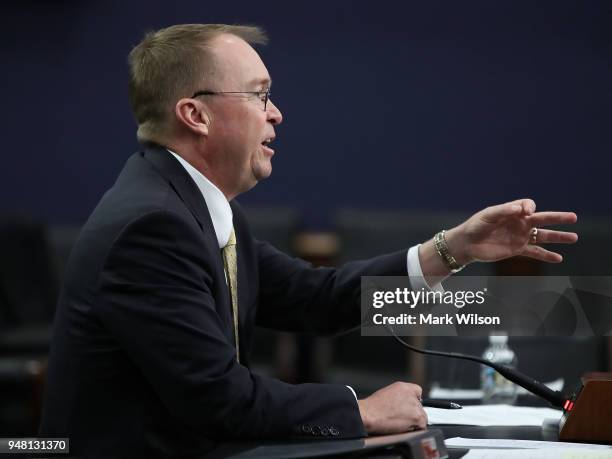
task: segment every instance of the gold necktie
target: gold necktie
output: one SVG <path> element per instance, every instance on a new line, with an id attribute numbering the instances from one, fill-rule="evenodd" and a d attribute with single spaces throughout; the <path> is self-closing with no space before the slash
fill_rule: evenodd
<path id="1" fill-rule="evenodd" d="M 226 275 L 226 279 L 229 285 L 234 330 L 235 342 L 237 361 L 240 362 L 239 355 L 238 313 L 237 279 L 237 262 L 236 239 L 234 229 L 232 229 L 228 242 L 223 249 L 223 253 L 224 267 Z"/>

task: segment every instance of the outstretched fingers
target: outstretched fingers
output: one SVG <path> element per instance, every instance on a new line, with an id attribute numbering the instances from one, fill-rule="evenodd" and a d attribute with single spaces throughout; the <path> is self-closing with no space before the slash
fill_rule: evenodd
<path id="1" fill-rule="evenodd" d="M 548 250 L 536 245 L 527 245 L 524 249 L 521 255 L 538 260 L 549 263 L 559 263 L 563 261 L 563 257 L 559 254 Z"/>
<path id="2" fill-rule="evenodd" d="M 578 233 L 553 230 L 543 229 L 539 228 L 537 234 L 537 244 L 550 243 L 573 244 L 578 240 Z"/>
<path id="3" fill-rule="evenodd" d="M 577 221 L 577 217 L 575 213 L 571 212 L 558 212 L 548 211 L 546 212 L 541 212 L 535 213 L 528 217 L 528 221 L 531 226 L 535 227 L 555 225 L 562 224 L 572 224 Z"/>

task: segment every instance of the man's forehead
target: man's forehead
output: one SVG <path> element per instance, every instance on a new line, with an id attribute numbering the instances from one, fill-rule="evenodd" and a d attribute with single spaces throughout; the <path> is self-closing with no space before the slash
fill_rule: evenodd
<path id="1" fill-rule="evenodd" d="M 217 65 L 230 79 L 239 80 L 239 82 L 250 86 L 253 85 L 270 84 L 271 80 L 267 70 L 263 62 L 257 52 L 245 41 L 239 37 L 229 34 L 222 34 L 213 40 L 211 48 Z"/>

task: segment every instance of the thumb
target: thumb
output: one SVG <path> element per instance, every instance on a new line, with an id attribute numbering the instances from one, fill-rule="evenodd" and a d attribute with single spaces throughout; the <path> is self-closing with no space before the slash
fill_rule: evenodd
<path id="1" fill-rule="evenodd" d="M 483 217 L 487 220 L 492 221 L 496 221 L 503 218 L 515 215 L 520 215 L 523 210 L 523 206 L 521 205 L 521 201 L 516 201 L 489 207 L 485 209 Z"/>
<path id="2" fill-rule="evenodd" d="M 522 199 L 512 202 L 515 204 L 521 205 L 523 211 L 525 215 L 530 215 L 534 213 L 536 209 L 536 203 L 531 199 Z"/>

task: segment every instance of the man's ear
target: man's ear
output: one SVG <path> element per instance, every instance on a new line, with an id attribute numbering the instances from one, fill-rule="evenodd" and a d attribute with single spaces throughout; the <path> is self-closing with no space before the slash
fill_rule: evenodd
<path id="1" fill-rule="evenodd" d="M 189 98 L 183 98 L 178 101 L 175 106 L 175 114 L 179 123 L 184 127 L 197 134 L 207 136 L 210 122 L 210 117 L 206 112 L 204 104 L 193 99 Z"/>

